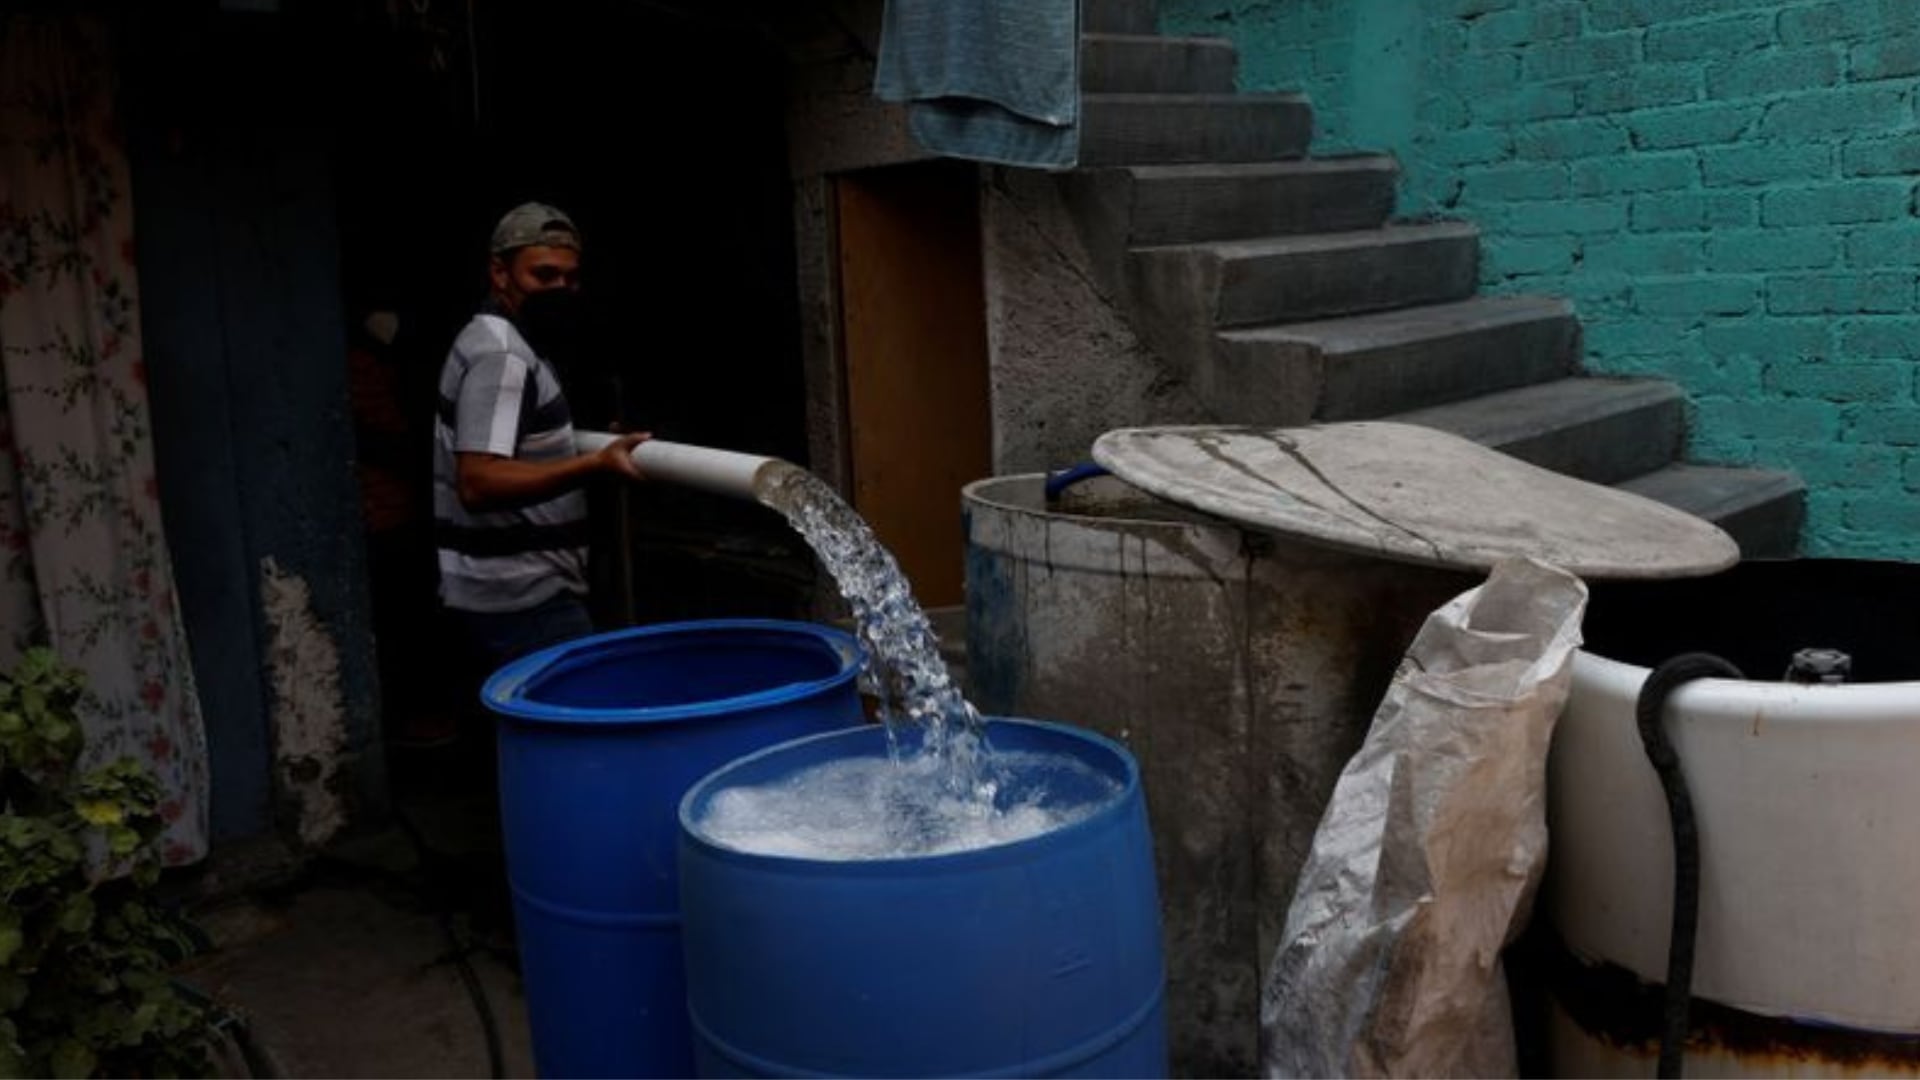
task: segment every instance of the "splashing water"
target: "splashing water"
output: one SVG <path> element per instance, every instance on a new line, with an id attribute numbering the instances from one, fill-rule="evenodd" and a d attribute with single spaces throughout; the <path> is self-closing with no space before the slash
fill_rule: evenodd
<path id="1" fill-rule="evenodd" d="M 1059 755 L 999 750 L 990 759 L 1007 780 L 992 801 L 944 790 L 935 782 L 942 763 L 919 754 L 899 761 L 871 756 L 827 761 L 768 784 L 727 788 L 715 793 L 700 821 L 702 835 L 720 845 L 757 854 L 842 861 L 926 857 L 1012 843 L 1057 830 L 1085 818 L 1120 794 L 1121 785 L 1083 763 Z"/>
<path id="2" fill-rule="evenodd" d="M 990 804 L 997 788 L 996 773 L 983 758 L 980 716 L 955 685 L 939 652 L 936 636 L 893 557 L 877 540 L 866 522 L 834 490 L 810 472 L 781 461 L 763 468 L 754 483 L 757 500 L 782 514 L 815 551 L 852 607 L 859 636 L 873 661 L 863 676 L 864 685 L 879 701 L 891 744 L 897 749 L 901 724 L 919 724 L 924 731 L 920 755 L 941 765 L 931 776 L 950 793 Z"/>

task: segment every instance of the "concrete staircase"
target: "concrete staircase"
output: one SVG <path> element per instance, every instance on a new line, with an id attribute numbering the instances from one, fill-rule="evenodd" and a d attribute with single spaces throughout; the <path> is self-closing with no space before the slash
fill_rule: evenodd
<path id="1" fill-rule="evenodd" d="M 1550 469 L 1633 491 L 1710 519 L 1732 533 L 1750 558 L 1796 554 L 1806 491 L 1792 473 L 1680 463 L 1685 421 L 1683 389 L 1661 380 L 1590 377 L 1581 373 L 1581 328 L 1570 302 L 1552 297 L 1477 296 L 1479 231 L 1467 222 L 1393 220 L 1397 166 L 1389 156 L 1307 159 L 1313 112 L 1301 95 L 1234 93 L 1236 53 L 1225 39 L 1159 36 L 1154 0 L 1083 0 L 1081 167 L 1062 181 L 1097 275 L 1124 304 L 1137 331 L 1221 423 L 1284 424 L 1388 417 L 1450 431 Z"/>

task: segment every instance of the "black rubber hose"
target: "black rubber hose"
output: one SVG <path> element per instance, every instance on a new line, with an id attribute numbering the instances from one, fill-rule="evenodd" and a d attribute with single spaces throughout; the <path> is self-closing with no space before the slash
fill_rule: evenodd
<path id="1" fill-rule="evenodd" d="M 1662 663 L 1647 676 L 1636 702 L 1636 718 L 1643 749 L 1663 788 L 1669 810 L 1674 854 L 1674 880 L 1671 934 L 1663 1002 L 1663 1018 L 1657 1072 L 1661 1080 L 1681 1078 L 1689 1027 L 1690 1000 L 1699 904 L 1699 838 L 1692 803 L 1680 761 L 1661 721 L 1667 699 L 1686 682 L 1709 677 L 1743 679 L 1741 672 L 1727 660 L 1707 653 L 1686 653 Z"/>

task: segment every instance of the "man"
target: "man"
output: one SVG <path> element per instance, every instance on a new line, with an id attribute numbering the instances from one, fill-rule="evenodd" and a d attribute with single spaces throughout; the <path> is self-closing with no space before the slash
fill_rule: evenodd
<path id="1" fill-rule="evenodd" d="M 582 238 L 569 217 L 551 206 L 531 202 L 509 211 L 499 222 L 491 238 L 490 299 L 457 337 L 441 372 L 436 430 L 434 497 L 441 596 L 490 670 L 540 648 L 593 632 L 586 605 L 587 500 L 581 486 L 596 474 L 640 478 L 630 452 L 646 435 L 625 435 L 598 453 L 576 454 L 571 416 L 550 356 L 576 330 Z"/>

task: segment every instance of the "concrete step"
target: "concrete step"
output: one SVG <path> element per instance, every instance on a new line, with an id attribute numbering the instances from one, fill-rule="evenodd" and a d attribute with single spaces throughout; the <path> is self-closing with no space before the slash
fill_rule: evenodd
<path id="1" fill-rule="evenodd" d="M 1157 29 L 1157 5 L 1155 0 L 1082 0 L 1081 19 L 1083 33 L 1153 34 Z"/>
<path id="2" fill-rule="evenodd" d="M 1159 246 L 1250 237 L 1378 229 L 1392 212 L 1399 169 L 1388 156 L 1356 156 L 1343 158 L 1258 163 L 1161 165 L 1083 170 L 1075 176 L 1117 211 L 1111 214 L 1129 246 Z"/>
<path id="3" fill-rule="evenodd" d="M 1456 301 L 1472 295 L 1477 283 L 1478 230 L 1468 223 L 1392 225 L 1373 230 L 1138 248 L 1130 254 L 1135 294 L 1146 296 L 1162 312 L 1184 312 L 1220 329 L 1318 318 Z"/>
<path id="4" fill-rule="evenodd" d="M 1680 388 L 1664 380 L 1573 377 L 1394 415 L 1391 419 L 1432 427 L 1468 438 L 1544 468 L 1607 485 L 1665 468 L 1678 458 L 1684 423 L 1684 394 Z"/>
<path id="5" fill-rule="evenodd" d="M 1169 37 L 1146 34 L 1084 33 L 1081 39 L 1081 86 L 1085 93 L 1205 93 L 1230 94 L 1235 90 L 1236 50 L 1228 39 L 1200 37 Z"/>
<path id="6" fill-rule="evenodd" d="M 1556 297 L 1478 297 L 1465 301 L 1321 321 L 1256 327 L 1220 333 L 1214 362 L 1225 369 L 1213 384 L 1241 386 L 1248 405 L 1268 415 L 1284 415 L 1292 422 L 1364 419 L 1552 380 L 1572 374 L 1579 366 L 1581 329 L 1570 302 Z M 1300 414 L 1301 405 L 1310 403 L 1311 413 Z"/>
<path id="7" fill-rule="evenodd" d="M 1083 93 L 1080 165 L 1086 166 L 1267 161 L 1302 157 L 1311 138 L 1312 114 L 1305 97 L 1295 94 L 1173 94 Z"/>
<path id="8" fill-rule="evenodd" d="M 1743 558 L 1792 558 L 1800 553 L 1800 537 L 1805 511 L 1806 486 L 1794 473 L 1761 469 L 1685 464 L 1676 464 L 1621 482 L 1618 487 L 1695 514 L 1720 526 L 1739 542 Z"/>

